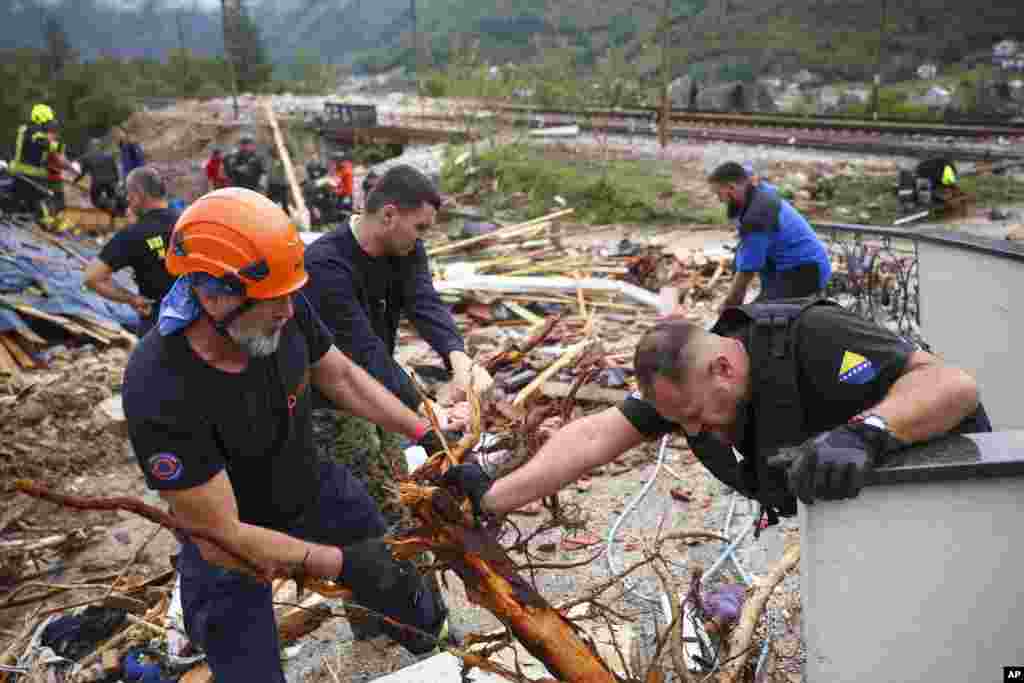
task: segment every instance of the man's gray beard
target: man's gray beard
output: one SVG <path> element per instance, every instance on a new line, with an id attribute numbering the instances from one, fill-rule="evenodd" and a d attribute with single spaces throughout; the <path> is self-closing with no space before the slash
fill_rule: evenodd
<path id="1" fill-rule="evenodd" d="M 244 335 L 233 329 L 229 329 L 229 335 L 250 357 L 266 357 L 272 355 L 277 349 L 279 345 L 281 334 L 280 329 L 271 335 Z"/>

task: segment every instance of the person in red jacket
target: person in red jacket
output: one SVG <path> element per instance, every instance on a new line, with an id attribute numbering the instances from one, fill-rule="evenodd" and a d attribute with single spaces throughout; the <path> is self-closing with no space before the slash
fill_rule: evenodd
<path id="1" fill-rule="evenodd" d="M 342 208 L 351 210 L 353 206 L 354 182 L 353 165 L 351 159 L 346 155 L 341 158 L 337 163 L 335 172 L 336 176 L 335 190 L 338 197 L 339 204 Z"/>
<path id="2" fill-rule="evenodd" d="M 205 166 L 205 171 L 210 191 L 229 186 L 229 181 L 224 170 L 224 159 L 222 150 L 215 148 L 211 151 L 211 155 Z"/>

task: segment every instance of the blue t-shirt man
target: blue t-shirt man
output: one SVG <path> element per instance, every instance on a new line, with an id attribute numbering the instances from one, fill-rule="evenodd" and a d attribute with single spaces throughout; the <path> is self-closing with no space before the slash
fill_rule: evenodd
<path id="1" fill-rule="evenodd" d="M 740 240 L 735 259 L 736 277 L 722 307 L 742 304 L 754 273 L 761 275 L 761 301 L 818 295 L 825 287 L 831 275 L 831 265 L 827 250 L 805 218 L 777 193 L 777 189 L 765 182 L 753 183 L 747 171 L 738 163 L 728 162 L 718 167 L 708 179 L 718 198 L 728 204 L 728 215 L 737 225 Z"/>

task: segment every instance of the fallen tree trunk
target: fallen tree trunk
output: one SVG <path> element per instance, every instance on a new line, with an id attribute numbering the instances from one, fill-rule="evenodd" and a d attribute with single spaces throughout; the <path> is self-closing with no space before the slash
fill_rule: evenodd
<path id="1" fill-rule="evenodd" d="M 614 683 L 616 677 L 593 649 L 580 636 L 571 622 L 555 609 L 524 580 L 491 529 L 478 526 L 444 489 L 407 482 L 400 485 L 401 499 L 423 526 L 391 544 L 396 557 L 410 558 L 426 549 L 431 550 L 439 562 L 456 573 L 462 579 L 471 600 L 487 609 L 506 624 L 526 650 L 544 664 L 553 676 L 568 683 Z"/>

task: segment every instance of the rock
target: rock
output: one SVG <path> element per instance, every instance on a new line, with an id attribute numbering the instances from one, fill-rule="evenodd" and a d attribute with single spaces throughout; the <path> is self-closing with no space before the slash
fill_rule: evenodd
<path id="1" fill-rule="evenodd" d="M 121 395 L 117 394 L 107 399 L 97 405 L 94 411 L 94 415 L 101 425 L 103 429 L 118 436 L 127 437 L 128 433 L 126 420 L 123 408 Z"/>
<path id="2" fill-rule="evenodd" d="M 19 420 L 26 424 L 35 424 L 43 420 L 50 412 L 46 405 L 30 398 L 17 408 L 16 413 Z"/>

